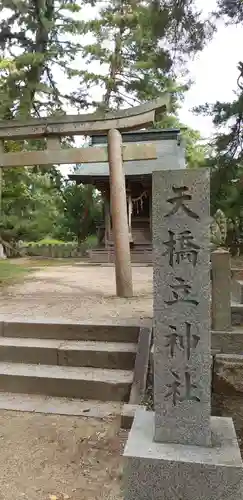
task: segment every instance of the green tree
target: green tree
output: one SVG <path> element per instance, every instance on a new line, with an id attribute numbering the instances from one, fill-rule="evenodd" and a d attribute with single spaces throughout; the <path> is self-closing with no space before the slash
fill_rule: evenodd
<path id="1" fill-rule="evenodd" d="M 85 61 L 88 69 L 95 62 L 99 63 L 100 71 L 83 71 L 84 80 L 88 86 L 99 84 L 103 89 L 103 97 L 102 102 L 96 102 L 97 106 L 114 108 L 133 103 L 135 98 L 142 102 L 155 97 L 164 90 L 173 90 L 179 94 L 186 89 L 178 87 L 175 81 L 175 74 L 182 71 L 178 66 L 178 62 L 182 63 L 202 48 L 206 40 L 211 34 L 209 23 L 200 18 L 200 14 L 195 9 L 195 2 L 186 0 L 179 1 L 169 0 L 163 2 L 147 0 L 114 0 L 101 5 L 98 17 L 83 24 L 83 32 L 91 34 L 94 39 L 93 43 L 86 45 L 83 50 Z M 97 6 L 102 2 L 96 1 Z"/>
<path id="2" fill-rule="evenodd" d="M 25 118 L 32 116 L 38 116 L 64 113 L 67 103 L 80 106 L 85 106 L 85 95 L 79 99 L 72 95 L 63 94 L 57 84 L 56 73 L 60 80 L 76 74 L 72 67 L 73 60 L 80 50 L 80 45 L 77 39 L 72 39 L 78 34 L 81 23 L 75 19 L 75 13 L 80 10 L 80 2 L 62 0 L 58 1 L 54 0 L 2 0 L 0 7 L 1 20 L 0 28 L 0 119 Z M 39 237 L 49 233 L 55 225 L 54 221 L 60 207 L 60 189 L 62 182 L 61 176 L 55 167 L 36 167 L 31 170 L 23 168 L 3 170 L 2 181 L 1 234 L 10 239 Z M 29 147 L 26 143 L 7 143 L 8 150 L 14 150 Z M 33 141 L 29 146 L 35 150 L 43 146 L 43 141 Z"/>
<path id="3" fill-rule="evenodd" d="M 55 227 L 56 220 L 62 207 L 62 201 L 60 191 L 54 186 L 49 173 L 46 174 L 38 172 L 33 173 L 32 169 L 23 168 L 7 169 L 3 178 L 2 203 L 2 216 L 0 222 L 0 230 L 2 237 L 5 241 L 14 241 L 19 239 L 28 240 L 40 239 L 52 233 Z"/>
<path id="4" fill-rule="evenodd" d="M 84 107 L 86 103 L 85 88 L 79 88 L 79 93 L 84 90 L 82 97 L 78 98 L 74 95 L 62 93 L 56 80 L 74 77 L 79 74 L 78 70 L 73 69 L 73 61 L 79 53 L 81 48 L 78 38 L 83 22 L 76 20 L 76 15 L 81 9 L 81 4 L 85 6 L 85 1 L 79 2 L 71 0 L 2 0 L 0 7 L 1 20 L 0 25 L 0 46 L 1 50 L 0 65 L 0 117 L 9 118 L 17 114 L 24 117 L 29 115 L 38 116 L 42 113 L 46 115 L 57 113 L 63 113 L 63 107 L 66 103 Z"/>
<path id="5" fill-rule="evenodd" d="M 63 214 L 60 218 L 56 233 L 58 237 L 66 238 L 70 240 L 76 239 L 80 243 L 84 241 L 89 235 L 95 234 L 98 225 L 101 219 L 102 211 L 102 202 L 99 193 L 91 185 L 85 186 L 81 184 L 79 185 L 70 181 L 66 183 L 63 189 Z"/>
<path id="6" fill-rule="evenodd" d="M 176 83 L 175 73 L 182 73 L 182 66 L 188 57 L 201 49 L 211 29 L 195 9 L 194 0 L 166 0 L 162 2 L 146 0 L 115 0 L 108 2 L 81 0 L 2 0 L 0 8 L 0 119 L 24 118 L 65 113 L 68 104 L 80 111 L 92 105 L 99 109 L 122 107 L 156 97 L 164 90 L 173 91 L 173 98 L 171 118 L 176 115 L 178 104 L 185 89 Z M 37 167 L 33 169 L 8 169 L 3 172 L 3 189 L 1 229 L 11 236 L 30 238 L 33 231 L 42 233 L 50 230 L 41 214 L 50 211 L 53 229 L 55 229 L 54 217 L 60 212 L 60 193 L 62 181 L 55 167 L 45 168 Z M 86 24 L 82 19 L 82 9 L 88 9 L 90 5 L 99 8 L 99 16 Z M 94 85 L 99 86 L 103 94 L 99 102 L 93 102 L 92 89 Z M 68 94 L 63 91 L 67 78 L 76 83 L 76 90 Z M 81 37 L 86 34 L 94 35 L 94 43 L 85 46 Z M 25 143 L 7 145 L 13 149 L 27 147 Z M 92 71 L 92 64 L 99 62 L 102 71 Z M 30 145 L 37 149 L 44 144 L 38 141 Z M 77 207 L 76 213 L 79 225 L 82 216 Z M 161 126 L 165 126 L 169 119 L 169 115 L 161 121 Z M 81 59 L 86 65 L 86 71 L 79 67 Z M 73 188 L 76 199 L 82 190 Z M 193 151 L 193 133 L 190 138 L 190 147 Z M 16 188 L 17 177 L 19 184 Z"/>
<path id="7" fill-rule="evenodd" d="M 175 72 L 182 73 L 179 65 L 185 62 L 186 58 L 201 49 L 205 41 L 211 35 L 209 23 L 202 21 L 194 6 L 194 2 L 182 1 L 180 10 L 176 1 L 161 2 L 122 0 L 115 0 L 106 4 L 100 8 L 98 17 L 85 23 L 83 27 L 84 33 L 91 35 L 94 41 L 83 48 L 83 54 L 87 69 L 83 70 L 83 78 L 89 89 L 99 85 L 101 89 L 101 98 L 93 104 L 100 110 L 115 109 L 129 106 L 158 97 L 164 91 L 172 92 L 172 102 L 170 114 L 157 116 L 156 126 L 162 128 L 183 126 L 178 119 L 178 112 L 179 106 L 188 85 L 178 85 L 175 78 Z M 204 150 L 199 141 L 200 137 L 198 133 L 192 130 L 184 130 L 183 135 L 187 150 L 187 161 L 190 166 L 202 164 L 204 160 Z M 97 69 L 91 72 L 94 62 Z"/>

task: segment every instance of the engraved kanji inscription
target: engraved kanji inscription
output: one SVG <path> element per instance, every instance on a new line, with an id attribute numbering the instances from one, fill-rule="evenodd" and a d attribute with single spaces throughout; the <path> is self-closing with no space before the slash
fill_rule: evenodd
<path id="1" fill-rule="evenodd" d="M 185 322 L 185 334 L 178 332 L 177 327 L 173 325 L 169 325 L 170 332 L 164 337 L 168 340 L 164 347 L 170 347 L 170 356 L 171 358 L 175 357 L 176 353 L 176 349 L 181 351 L 185 351 L 187 360 L 189 361 L 191 354 L 192 349 L 196 348 L 200 339 L 199 335 L 195 333 L 192 333 L 192 326 L 190 322 Z"/>
<path id="2" fill-rule="evenodd" d="M 178 211 L 180 209 L 185 212 L 188 216 L 196 220 L 200 220 L 200 217 L 188 207 L 188 206 L 184 203 L 192 200 L 192 196 L 188 193 L 189 188 L 185 186 L 177 187 L 173 186 L 172 189 L 175 194 L 175 196 L 171 198 L 167 199 L 167 202 L 172 204 L 174 205 L 171 211 L 167 214 L 164 216 L 167 217 L 176 214 Z"/>
<path id="3" fill-rule="evenodd" d="M 200 303 L 194 298 L 190 295 L 191 293 L 192 286 L 190 284 L 186 283 L 184 279 L 180 277 L 175 277 L 175 281 L 178 283 L 171 284 L 170 287 L 172 291 L 172 299 L 164 302 L 168 305 L 172 305 L 177 303 L 178 302 L 185 302 L 190 303 L 196 306 Z"/>
<path id="4" fill-rule="evenodd" d="M 194 393 L 193 395 L 192 391 L 194 390 L 197 390 L 197 385 L 191 382 L 191 375 L 189 369 L 190 368 L 186 368 L 185 374 L 185 393 L 183 399 L 184 400 L 200 402 L 200 398 Z"/>
<path id="5" fill-rule="evenodd" d="M 195 267 L 197 263 L 198 255 L 201 247 L 194 242 L 194 238 L 191 231 L 187 230 L 180 232 L 177 236 L 174 231 L 168 230 L 169 238 L 167 241 L 163 242 L 167 249 L 163 256 L 169 255 L 169 264 L 172 268 L 176 264 L 180 264 L 180 262 L 186 259 Z"/>
<path id="6" fill-rule="evenodd" d="M 181 393 L 180 390 L 181 385 L 180 378 L 179 374 L 175 371 L 171 370 L 171 373 L 173 377 L 173 380 L 171 384 L 167 384 L 166 386 L 168 389 L 168 391 L 165 397 L 166 400 L 171 397 L 172 397 L 172 402 L 173 406 L 177 406 L 176 405 L 180 400 Z"/>
<path id="7" fill-rule="evenodd" d="M 184 350 L 184 340 L 183 335 L 177 332 L 177 327 L 173 326 L 174 325 L 169 325 L 169 329 L 172 331 L 167 335 L 165 336 L 168 341 L 166 345 L 164 346 L 170 348 L 170 356 L 173 358 L 175 355 L 175 351 L 176 347 L 180 349 L 178 350 Z"/>
<path id="8" fill-rule="evenodd" d="M 191 350 L 196 348 L 200 339 L 200 336 L 194 333 L 193 335 L 191 331 L 192 327 L 192 326 L 189 322 L 185 322 L 186 330 L 186 350 L 187 360 L 189 360 L 191 356 Z"/>
<path id="9" fill-rule="evenodd" d="M 171 370 L 170 372 L 173 378 L 172 382 L 169 384 L 165 384 L 168 390 L 165 396 L 166 401 L 171 397 L 173 406 L 176 406 L 180 402 L 187 400 L 187 401 L 191 401 L 200 402 L 200 398 L 198 397 L 196 392 L 198 388 L 196 384 L 191 382 L 191 375 L 188 367 L 186 367 L 184 375 L 184 385 L 181 381 L 180 376 L 177 371 Z"/>

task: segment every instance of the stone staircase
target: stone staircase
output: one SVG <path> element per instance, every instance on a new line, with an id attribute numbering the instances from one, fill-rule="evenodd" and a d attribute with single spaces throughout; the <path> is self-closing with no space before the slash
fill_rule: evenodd
<path id="1" fill-rule="evenodd" d="M 132 263 L 152 264 L 152 245 L 137 245 L 135 248 L 131 249 L 131 259 Z M 89 251 L 89 258 L 92 263 L 98 263 L 102 264 L 109 263 L 114 263 L 114 250 L 112 247 L 109 251 L 107 248 L 97 248 Z"/>
<path id="2" fill-rule="evenodd" d="M 94 401 L 103 402 L 114 402 L 125 403 L 129 401 L 139 333 L 139 327 L 127 326 L 70 324 L 2 322 L 0 332 L 0 407 L 4 408 L 4 394 L 20 394 L 23 401 L 26 395 L 30 395 L 59 398 L 74 398 L 78 401 L 84 400 L 92 405 Z M 20 401 L 17 397 L 17 407 Z"/>

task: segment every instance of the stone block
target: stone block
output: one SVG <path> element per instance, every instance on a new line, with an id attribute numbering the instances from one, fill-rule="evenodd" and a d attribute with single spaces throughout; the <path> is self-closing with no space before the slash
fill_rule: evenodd
<path id="1" fill-rule="evenodd" d="M 212 273 L 212 326 L 213 330 L 222 331 L 229 331 L 231 328 L 231 268 L 230 253 L 222 248 L 220 248 L 211 253 Z"/>
<path id="2" fill-rule="evenodd" d="M 210 270 L 209 228 L 210 214 L 209 203 L 210 197 L 209 172 L 206 168 L 196 171 L 182 171 L 153 172 L 153 234 L 154 256 L 154 380 L 155 422 L 155 440 L 159 442 L 175 442 L 183 444 L 209 445 L 211 437 L 210 428 L 211 399 L 210 322 Z"/>
<path id="3" fill-rule="evenodd" d="M 240 330 L 233 330 L 230 332 L 212 332 L 211 341 L 211 346 L 212 350 L 220 352 L 224 354 L 243 354 L 243 331 L 239 329 Z"/>
<path id="4" fill-rule="evenodd" d="M 231 321 L 233 326 L 242 326 L 243 324 L 243 304 L 237 303 L 236 303 L 232 301 L 231 304 Z"/>
<path id="5" fill-rule="evenodd" d="M 216 356 L 214 366 L 214 384 L 213 391 L 218 394 L 230 395 L 243 394 L 243 355 L 235 354 L 220 354 Z"/>
<path id="6" fill-rule="evenodd" d="M 232 420 L 228 418 L 211 417 L 212 446 L 204 447 L 192 445 L 186 445 L 167 443 L 158 443 L 153 440 L 154 432 L 154 413 L 138 410 L 124 451 L 125 462 L 124 481 L 124 500 L 239 500 L 243 499 L 243 471 L 240 453 Z"/>
<path id="7" fill-rule="evenodd" d="M 243 280 L 233 280 L 232 287 L 232 293 L 233 299 L 241 304 L 243 304 Z"/>

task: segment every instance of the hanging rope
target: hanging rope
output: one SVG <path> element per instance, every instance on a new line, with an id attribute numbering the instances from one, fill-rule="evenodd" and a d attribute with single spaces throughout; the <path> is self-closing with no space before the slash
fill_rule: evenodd
<path id="1" fill-rule="evenodd" d="M 141 210 L 142 212 L 144 200 L 145 199 L 148 197 L 148 192 L 146 191 L 144 191 L 140 196 L 136 198 L 132 198 L 132 207 L 135 207 L 136 212 L 138 215 Z"/>

